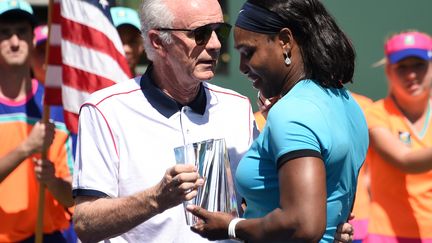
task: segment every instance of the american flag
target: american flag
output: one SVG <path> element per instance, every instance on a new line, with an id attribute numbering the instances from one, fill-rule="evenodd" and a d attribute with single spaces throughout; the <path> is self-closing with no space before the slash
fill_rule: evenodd
<path id="1" fill-rule="evenodd" d="M 121 41 L 111 19 L 108 0 L 53 0 L 50 12 L 51 17 L 47 74 L 46 78 L 45 105 L 63 105 L 65 114 L 65 122 L 71 132 L 77 134 L 78 116 L 80 107 L 92 92 L 130 78 L 131 74 L 125 57 Z"/>

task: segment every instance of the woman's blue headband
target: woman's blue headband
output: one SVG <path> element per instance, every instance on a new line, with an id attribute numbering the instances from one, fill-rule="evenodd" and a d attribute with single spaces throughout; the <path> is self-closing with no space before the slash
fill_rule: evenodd
<path id="1" fill-rule="evenodd" d="M 266 34 L 274 34 L 279 32 L 283 28 L 287 27 L 282 18 L 276 13 L 262 7 L 246 2 L 243 6 L 238 15 L 238 17 L 235 25 L 243 29 L 254 32 Z"/>

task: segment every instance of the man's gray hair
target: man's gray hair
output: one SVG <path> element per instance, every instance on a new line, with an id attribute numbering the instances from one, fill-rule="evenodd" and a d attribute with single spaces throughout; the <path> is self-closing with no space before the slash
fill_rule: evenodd
<path id="1" fill-rule="evenodd" d="M 143 0 L 141 7 L 140 15 L 141 19 L 141 26 L 142 35 L 144 42 L 144 47 L 146 55 L 149 60 L 153 60 L 155 54 L 154 49 L 148 37 L 148 31 L 155 28 L 172 28 L 172 24 L 174 20 L 174 15 L 167 6 L 165 0 Z M 173 40 L 171 34 L 168 32 L 161 31 L 159 36 L 162 42 L 166 44 L 170 44 Z"/>

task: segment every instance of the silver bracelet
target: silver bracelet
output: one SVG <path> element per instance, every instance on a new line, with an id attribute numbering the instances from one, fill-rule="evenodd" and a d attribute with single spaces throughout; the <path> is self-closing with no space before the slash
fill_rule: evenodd
<path id="1" fill-rule="evenodd" d="M 246 220 L 243 218 L 235 218 L 231 220 L 228 227 L 228 235 L 230 239 L 239 239 L 236 236 L 235 232 L 235 228 L 238 222 L 243 221 L 241 220 Z"/>

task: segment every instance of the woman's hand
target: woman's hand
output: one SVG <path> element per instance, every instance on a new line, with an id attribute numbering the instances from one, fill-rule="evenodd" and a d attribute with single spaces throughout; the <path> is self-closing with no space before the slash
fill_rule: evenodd
<path id="1" fill-rule="evenodd" d="M 234 216 L 228 213 L 216 212 L 210 212 L 198 206 L 192 205 L 188 205 L 187 210 L 196 216 L 200 219 L 197 224 L 191 226 L 191 230 L 201 236 L 210 240 L 217 240 L 228 239 L 228 228 L 229 224 L 234 217 Z"/>

